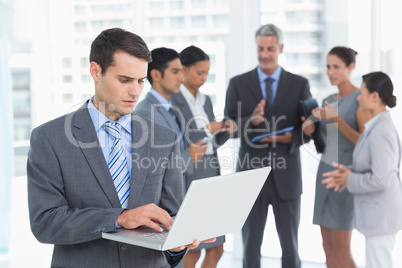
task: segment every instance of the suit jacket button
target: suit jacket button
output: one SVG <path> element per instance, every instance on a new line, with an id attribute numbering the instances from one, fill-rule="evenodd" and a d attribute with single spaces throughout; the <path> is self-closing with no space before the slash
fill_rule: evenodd
<path id="1" fill-rule="evenodd" d="M 121 246 L 121 250 L 125 251 L 127 249 L 127 245 L 126 244 L 122 244 Z"/>

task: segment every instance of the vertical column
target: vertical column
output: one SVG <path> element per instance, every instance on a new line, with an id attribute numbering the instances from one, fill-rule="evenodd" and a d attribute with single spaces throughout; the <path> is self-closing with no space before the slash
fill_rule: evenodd
<path id="1" fill-rule="evenodd" d="M 13 139 L 12 133 L 13 125 L 12 120 L 13 116 L 12 109 L 12 99 L 11 95 L 12 91 L 11 80 L 11 72 L 8 66 L 8 41 L 6 28 L 8 20 L 8 15 L 11 11 L 8 5 L 0 1 L 0 83 L 0 124 L 1 128 L 0 135 L 0 207 L 0 254 L 4 254 L 8 253 L 11 225 L 11 189 L 13 174 L 13 150 L 12 143 Z"/>
<path id="2" fill-rule="evenodd" d="M 230 0 L 230 31 L 227 46 L 227 78 L 228 80 L 235 75 L 242 73 L 256 67 L 258 63 L 257 58 L 257 52 L 255 40 L 255 32 L 261 26 L 260 17 L 260 0 L 251 0 L 247 1 L 241 0 Z"/>
<path id="3" fill-rule="evenodd" d="M 227 62 L 227 82 L 235 75 L 248 71 L 254 68 L 258 65 L 256 44 L 255 39 L 255 31 L 261 26 L 260 13 L 260 0 L 251 0 L 247 1 L 241 0 L 230 0 L 230 31 L 228 39 L 226 56 Z M 232 255 L 234 259 L 241 260 L 243 256 L 243 250 L 241 232 L 233 233 L 233 251 Z M 231 146 L 233 153 L 233 157 L 232 161 L 237 161 L 236 157 L 239 144 L 240 144 L 239 140 L 231 140 Z M 236 167 L 235 163 L 233 166 Z"/>
<path id="4" fill-rule="evenodd" d="M 371 0 L 371 38 L 370 61 L 370 71 L 378 71 L 382 69 L 381 54 L 382 53 L 381 48 L 381 39 L 382 41 L 381 34 L 381 0 Z"/>
<path id="5" fill-rule="evenodd" d="M 325 14 L 324 12 L 325 21 L 323 35 L 324 35 L 325 49 L 322 53 L 322 57 L 323 61 L 319 64 L 324 67 L 326 66 L 326 62 L 327 54 L 333 46 L 348 46 L 349 42 L 349 5 L 347 0 L 326 0 L 324 6 Z M 324 86 L 318 90 L 316 96 L 320 100 L 332 93 L 334 89 L 328 82 L 328 78 L 325 74 L 325 70 L 323 70 L 322 85 Z M 351 48 L 356 49 L 355 46 Z M 356 74 L 353 72 L 352 76 Z M 357 14 L 352 14 L 355 16 Z"/>

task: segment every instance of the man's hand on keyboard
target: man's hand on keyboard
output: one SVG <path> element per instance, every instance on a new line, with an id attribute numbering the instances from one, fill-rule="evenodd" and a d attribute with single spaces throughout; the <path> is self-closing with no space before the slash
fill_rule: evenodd
<path id="1" fill-rule="evenodd" d="M 121 213 L 117 219 L 117 224 L 121 227 L 128 229 L 134 229 L 140 226 L 147 226 L 159 232 L 163 232 L 163 228 L 159 224 L 163 225 L 168 231 L 173 223 L 173 219 L 166 211 L 159 207 L 154 204 L 149 204 L 133 209 L 125 210 Z"/>
<path id="2" fill-rule="evenodd" d="M 171 252 L 179 252 L 185 249 L 186 248 L 193 249 L 198 247 L 200 243 L 212 243 L 216 241 L 216 238 L 214 238 L 210 239 L 204 240 L 200 242 L 196 240 L 191 244 L 190 244 L 173 249 L 169 250 Z"/>

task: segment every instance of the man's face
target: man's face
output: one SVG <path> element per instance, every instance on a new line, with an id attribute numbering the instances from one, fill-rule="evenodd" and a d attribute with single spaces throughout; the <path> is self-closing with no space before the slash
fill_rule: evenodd
<path id="1" fill-rule="evenodd" d="M 159 91 L 162 95 L 168 99 L 169 99 L 172 94 L 176 94 L 179 93 L 180 86 L 182 83 L 184 79 L 184 77 L 181 71 L 182 70 L 182 66 L 181 62 L 179 58 L 177 58 L 169 62 L 168 63 L 168 67 L 164 70 L 163 79 L 159 71 L 160 79 L 154 80 L 156 82 L 155 87 L 155 89 Z"/>
<path id="2" fill-rule="evenodd" d="M 258 59 L 260 67 L 264 73 L 270 75 L 277 69 L 278 65 L 278 60 L 279 54 L 281 54 L 283 50 L 283 45 L 279 45 L 278 42 L 277 37 L 273 36 L 258 36 L 256 40 L 257 41 Z"/>
<path id="3" fill-rule="evenodd" d="M 102 75 L 100 66 L 94 62 L 91 63 L 90 70 L 95 83 L 95 90 L 94 105 L 111 120 L 117 120 L 124 115 L 130 114 L 132 113 L 144 86 L 144 82 L 147 74 L 148 63 L 146 60 L 137 58 L 127 53 L 118 50 L 114 55 L 114 64 L 107 68 L 105 75 Z"/>

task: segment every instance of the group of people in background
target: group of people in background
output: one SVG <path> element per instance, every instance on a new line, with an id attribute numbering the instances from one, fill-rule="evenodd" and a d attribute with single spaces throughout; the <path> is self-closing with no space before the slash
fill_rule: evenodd
<path id="1" fill-rule="evenodd" d="M 395 243 L 395 235 L 402 227 L 402 186 L 399 175 L 401 149 L 398 134 L 386 106 L 392 108 L 397 104 L 390 78 L 384 72 L 375 72 L 364 75 L 360 89 L 351 83 L 350 76 L 355 67 L 357 52 L 347 47 L 336 46 L 327 54 L 327 74 L 331 85 L 338 87 L 338 92 L 325 98 L 321 107 L 313 108 L 311 117 L 305 119 L 300 108 L 300 102 L 312 98 L 308 79 L 285 70 L 279 63 L 279 56 L 284 50 L 284 37 L 281 29 L 271 23 L 257 29 L 255 37 L 259 65 L 252 70 L 231 78 L 227 90 L 223 120 L 216 121 L 210 97 L 199 91 L 206 81 L 210 66 L 209 56 L 200 48 L 192 45 L 179 52 L 162 46 L 149 51 L 140 36 L 120 29 L 104 30 L 91 45 L 91 73 L 95 86 L 95 95 L 77 111 L 36 128 L 31 134 L 31 148 L 28 158 L 28 191 L 31 229 L 40 242 L 55 244 L 52 266 L 62 267 L 162 267 L 167 263 L 172 266 L 195 267 L 204 247 L 205 255 L 201 267 L 216 267 L 223 253 L 224 236 L 170 250 L 162 253 L 116 242 L 103 240 L 99 236 L 99 230 L 105 232 L 145 225 L 159 231 L 159 223 L 168 229 L 186 191 L 193 180 L 219 175 L 220 171 L 217 149 L 230 138 L 240 138 L 237 172 L 271 165 L 272 169 L 242 229 L 244 268 L 261 267 L 261 247 L 270 204 L 273 209 L 276 227 L 282 251 L 282 268 L 301 268 L 298 241 L 302 187 L 302 173 L 300 147 L 311 140 L 314 132 L 321 132 L 326 138 L 325 151 L 322 155 L 317 174 L 313 223 L 320 226 L 327 267 L 356 267 L 351 252 L 352 229 L 356 229 L 366 237 L 366 267 L 392 267 L 392 249 Z M 111 133 L 102 123 L 116 123 L 127 143 L 121 149 L 126 156 L 130 186 L 124 204 L 118 200 L 112 174 L 107 167 L 118 138 L 107 136 Z M 156 175 L 131 163 L 134 152 L 142 157 L 179 157 L 180 165 L 166 169 L 156 167 Z M 144 132 L 144 124 L 152 131 L 147 134 L 157 144 L 173 144 L 163 149 L 147 141 L 139 148 L 131 146 L 141 139 L 136 134 Z M 255 143 L 250 141 L 258 134 L 290 129 L 283 133 L 266 137 Z M 152 86 L 142 101 L 137 103 L 146 77 Z M 144 119 L 142 126 L 136 122 Z"/>

